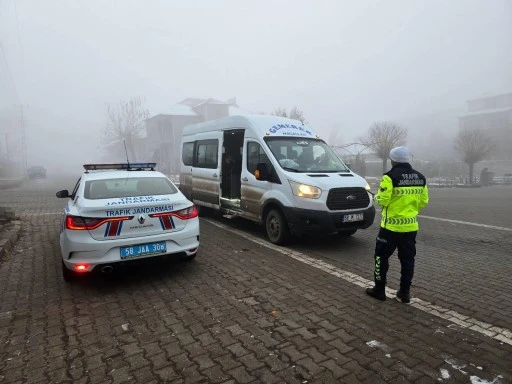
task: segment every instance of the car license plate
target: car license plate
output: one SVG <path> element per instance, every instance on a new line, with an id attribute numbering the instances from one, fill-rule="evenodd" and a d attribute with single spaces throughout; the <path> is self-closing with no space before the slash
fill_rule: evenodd
<path id="1" fill-rule="evenodd" d="M 342 222 L 350 222 L 363 221 L 364 219 L 364 214 L 362 213 L 358 213 L 354 214 L 349 214 L 343 215 L 342 220 Z"/>
<path id="2" fill-rule="evenodd" d="M 121 247 L 120 251 L 121 255 L 121 259 L 133 258 L 145 255 L 164 253 L 166 252 L 166 242 L 158 242 L 156 243 L 152 243 L 136 245 L 128 247 Z"/>

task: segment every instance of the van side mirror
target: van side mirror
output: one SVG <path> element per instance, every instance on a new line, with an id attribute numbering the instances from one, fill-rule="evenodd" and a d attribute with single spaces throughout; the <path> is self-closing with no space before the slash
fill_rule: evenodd
<path id="1" fill-rule="evenodd" d="M 61 190 L 56 193 L 56 197 L 61 198 L 67 198 L 71 197 L 68 190 Z"/>
<path id="2" fill-rule="evenodd" d="M 264 181 L 268 181 L 270 177 L 270 171 L 267 164 L 265 163 L 258 163 L 255 171 L 254 174 L 257 180 Z"/>

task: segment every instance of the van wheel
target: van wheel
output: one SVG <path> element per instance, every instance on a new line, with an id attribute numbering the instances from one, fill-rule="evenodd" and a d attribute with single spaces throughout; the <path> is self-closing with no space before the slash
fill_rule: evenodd
<path id="1" fill-rule="evenodd" d="M 199 205 L 196 205 L 196 208 L 198 212 L 198 216 L 201 217 L 205 217 L 209 216 L 209 209 L 210 208 Z"/>
<path id="2" fill-rule="evenodd" d="M 76 280 L 77 277 L 74 271 L 69 270 L 65 265 L 63 261 L 62 262 L 62 273 L 63 279 L 67 282 L 71 282 L 75 280 Z"/>
<path id="3" fill-rule="evenodd" d="M 352 229 L 350 230 L 342 230 L 338 231 L 338 233 L 340 236 L 347 237 L 351 236 L 357 232 L 357 229 Z"/>
<path id="4" fill-rule="evenodd" d="M 266 229 L 267 235 L 269 239 L 272 243 L 277 245 L 281 245 L 286 243 L 289 237 L 289 232 L 288 225 L 283 215 L 280 210 L 275 209 L 271 209 L 267 215 L 266 220 Z"/>

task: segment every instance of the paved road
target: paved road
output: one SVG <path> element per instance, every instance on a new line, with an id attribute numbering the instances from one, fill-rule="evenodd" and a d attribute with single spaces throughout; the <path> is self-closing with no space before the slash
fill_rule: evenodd
<path id="1" fill-rule="evenodd" d="M 348 238 L 301 239 L 285 249 L 267 244 L 260 228 L 249 223 L 215 218 L 201 218 L 202 242 L 200 254 L 194 262 L 149 263 L 125 269 L 122 274 L 103 276 L 68 285 L 60 277 L 58 234 L 58 213 L 64 202 L 53 197 L 56 189 L 73 187 L 68 180 L 37 180 L 14 190 L 0 191 L 0 204 L 14 207 L 23 219 L 22 237 L 15 249 L 0 261 L 0 282 L 3 294 L 0 304 L 0 382 L 51 382 L 98 383 L 102 382 L 323 383 L 430 383 L 434 382 L 487 383 L 512 383 L 511 280 L 506 274 L 512 257 L 512 243 L 506 230 L 422 218 L 413 306 L 407 306 L 392 300 L 381 303 L 367 298 L 362 287 L 371 279 L 372 253 L 377 226 Z M 423 215 L 509 228 L 506 218 L 510 213 L 511 188 L 471 190 L 432 190 L 432 204 Z M 398 273 L 396 257 L 390 271 L 390 288 L 397 288 Z"/>
<path id="2" fill-rule="evenodd" d="M 431 189 L 431 203 L 422 214 L 420 221 L 420 233 L 417 240 L 417 258 L 413 294 L 431 302 L 455 310 L 464 314 L 512 330 L 512 280 L 510 276 L 510 264 L 512 260 L 512 187 L 492 187 L 477 189 Z M 357 232 L 351 239 L 340 239 L 335 237 L 299 239 L 291 245 L 292 249 L 329 262 L 345 270 L 355 273 L 368 279 L 372 279 L 373 253 L 378 226 L 377 221 L 371 229 Z M 234 222 L 223 220 L 221 222 L 231 228 L 242 228 L 247 232 L 261 239 L 265 238 L 263 229 L 242 220 Z M 399 262 L 395 255 L 390 261 L 391 266 L 389 274 L 391 287 L 398 288 L 399 282 Z M 434 218 L 453 220 L 457 222 L 435 220 Z M 502 229 L 490 228 L 486 226 L 496 226 Z"/>

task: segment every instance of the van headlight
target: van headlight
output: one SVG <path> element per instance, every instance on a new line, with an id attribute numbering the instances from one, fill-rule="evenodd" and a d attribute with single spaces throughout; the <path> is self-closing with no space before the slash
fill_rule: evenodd
<path id="1" fill-rule="evenodd" d="M 292 191 L 295 196 L 307 198 L 318 199 L 321 195 L 322 191 L 320 188 L 313 186 L 305 184 L 297 183 L 289 180 L 292 190 Z"/>
<path id="2" fill-rule="evenodd" d="M 370 192 L 371 188 L 368 182 L 366 182 L 365 188 L 368 192 L 369 190 Z"/>

